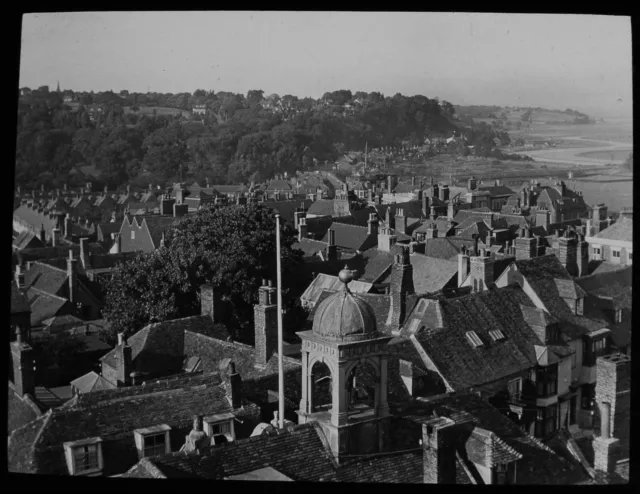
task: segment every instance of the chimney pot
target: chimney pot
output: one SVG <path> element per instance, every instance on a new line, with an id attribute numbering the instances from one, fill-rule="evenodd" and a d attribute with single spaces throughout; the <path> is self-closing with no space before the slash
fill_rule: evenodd
<path id="1" fill-rule="evenodd" d="M 124 344 L 124 334 L 122 333 L 118 333 L 118 346 L 120 346 Z"/>

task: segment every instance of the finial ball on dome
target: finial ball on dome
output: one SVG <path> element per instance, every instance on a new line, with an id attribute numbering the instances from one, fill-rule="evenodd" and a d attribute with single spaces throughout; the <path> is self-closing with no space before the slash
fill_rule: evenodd
<path id="1" fill-rule="evenodd" d="M 346 265 L 344 269 L 340 271 L 339 276 L 340 281 L 346 284 L 348 284 L 353 278 L 353 274 L 351 270 L 350 271 Z"/>

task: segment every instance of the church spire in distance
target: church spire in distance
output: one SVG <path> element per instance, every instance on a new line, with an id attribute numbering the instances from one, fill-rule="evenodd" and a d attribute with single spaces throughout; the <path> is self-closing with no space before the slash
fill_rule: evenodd
<path id="1" fill-rule="evenodd" d="M 59 94 L 60 90 L 60 85 L 58 80 L 57 82 L 57 91 Z"/>

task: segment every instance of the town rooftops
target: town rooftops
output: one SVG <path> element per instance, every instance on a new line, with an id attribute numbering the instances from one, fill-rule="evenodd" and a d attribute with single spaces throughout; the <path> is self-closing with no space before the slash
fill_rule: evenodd
<path id="1" fill-rule="evenodd" d="M 452 280 L 456 277 L 458 270 L 458 261 L 439 259 L 417 253 L 410 256 L 410 262 L 413 268 L 413 280 L 415 293 L 420 294 L 427 294 L 436 292 L 450 286 Z M 385 271 L 386 274 L 376 280 L 377 283 L 384 283 L 389 281 L 392 266 L 394 262 L 392 255 L 387 253 L 379 254 L 377 261 L 380 262 L 380 259 L 387 259 L 388 267 Z"/>
<path id="2" fill-rule="evenodd" d="M 23 292 L 19 290 L 19 289 L 14 281 L 11 281 L 11 314 L 14 314 L 30 312 L 31 309 L 27 298 Z"/>
<path id="3" fill-rule="evenodd" d="M 118 387 L 93 371 L 92 371 L 87 374 L 71 381 L 70 385 L 81 393 L 88 393 L 92 392 L 112 389 L 116 389 Z"/>
<path id="4" fill-rule="evenodd" d="M 311 239 L 306 238 L 302 238 L 301 240 L 293 244 L 293 248 L 296 248 L 302 250 L 304 254 L 304 257 L 311 257 L 323 251 L 327 248 L 327 244 L 323 242 Z"/>
<path id="5" fill-rule="evenodd" d="M 455 259 L 464 246 L 468 249 L 472 249 L 474 245 L 474 240 L 453 236 L 451 237 L 441 237 L 425 240 L 425 255 L 429 257 L 440 259 Z"/>
<path id="6" fill-rule="evenodd" d="M 56 316 L 64 308 L 66 304 L 71 304 L 66 299 L 35 288 L 30 288 L 27 293 L 31 310 L 31 326 L 34 327 L 40 325 L 43 320 Z"/>
<path id="7" fill-rule="evenodd" d="M 302 295 L 300 298 L 303 304 L 315 305 L 322 294 L 323 290 L 332 291 L 339 291 L 344 285 L 337 276 L 333 276 L 326 274 L 318 274 Z M 373 284 L 361 281 L 353 280 L 349 284 L 349 290 L 354 293 L 368 293 L 373 288 Z"/>
<path id="8" fill-rule="evenodd" d="M 375 246 L 377 246 L 378 241 L 376 233 L 369 234 L 367 227 L 338 223 L 334 222 L 331 227 L 335 234 L 335 245 L 343 249 L 363 252 Z M 322 241 L 328 245 L 329 240 L 329 234 L 328 231 Z"/>
<path id="9" fill-rule="evenodd" d="M 184 428 L 190 426 L 194 414 L 205 416 L 234 411 L 220 378 L 217 374 L 203 374 L 187 378 L 168 380 L 146 385 L 99 391 L 76 396 L 59 408 L 51 410 L 41 417 L 14 431 L 9 438 L 9 472 L 67 475 L 68 471 L 63 443 L 99 437 L 102 441 L 105 474 L 124 472 L 138 461 L 133 434 L 134 430 L 166 423 L 169 427 Z M 257 408 L 253 403 L 243 400 L 244 413 Z"/>
<path id="10" fill-rule="evenodd" d="M 20 250 L 24 249 L 28 247 L 35 248 L 40 247 L 44 247 L 45 245 L 35 233 L 27 230 L 25 230 L 17 235 L 12 244 L 15 249 Z"/>

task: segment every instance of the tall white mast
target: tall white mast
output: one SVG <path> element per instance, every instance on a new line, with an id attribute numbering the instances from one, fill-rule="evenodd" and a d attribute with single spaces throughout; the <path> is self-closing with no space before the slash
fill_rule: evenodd
<path id="1" fill-rule="evenodd" d="M 279 412 L 278 416 L 279 422 L 278 427 L 283 430 L 284 427 L 284 381 L 283 358 L 283 338 L 282 315 L 282 296 L 281 273 L 281 260 L 280 237 L 280 215 L 276 215 L 276 228 L 277 264 L 277 295 L 278 349 L 278 366 L 279 388 Z"/>

